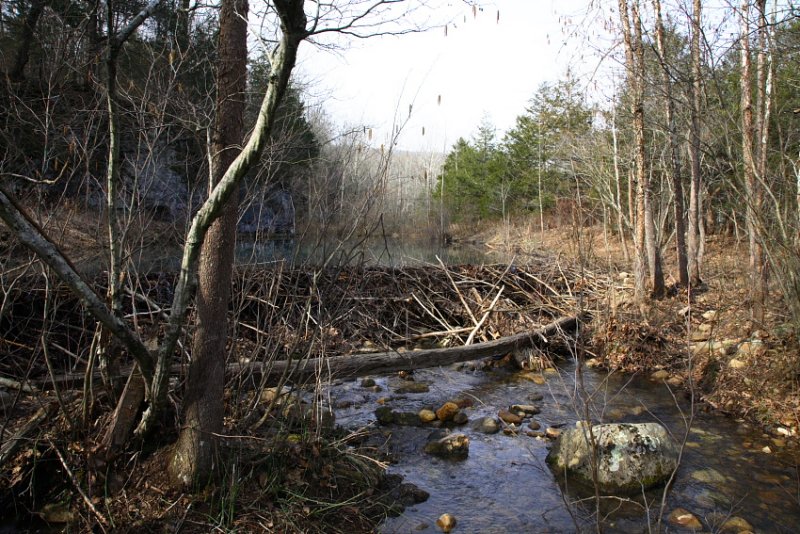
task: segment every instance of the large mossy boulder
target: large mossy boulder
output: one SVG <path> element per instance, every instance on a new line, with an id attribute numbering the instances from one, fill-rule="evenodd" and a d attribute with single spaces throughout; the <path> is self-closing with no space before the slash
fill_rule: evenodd
<path id="1" fill-rule="evenodd" d="M 598 467 L 597 482 L 601 493 L 615 495 L 636 493 L 665 482 L 678 465 L 679 446 L 662 425 L 655 423 L 629 424 L 611 424 L 593 425 L 590 433 L 588 425 L 579 422 L 575 428 L 564 431 L 551 449 L 547 457 L 548 463 L 557 475 L 567 475 L 569 485 L 593 488 L 592 466 L 593 448 L 590 444 L 593 436 Z"/>

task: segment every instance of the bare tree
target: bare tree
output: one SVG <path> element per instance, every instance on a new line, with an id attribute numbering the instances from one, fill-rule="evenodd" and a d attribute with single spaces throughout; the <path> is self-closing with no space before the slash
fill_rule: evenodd
<path id="1" fill-rule="evenodd" d="M 759 14 L 759 51 L 757 71 L 757 115 L 755 124 L 752 97 L 752 86 L 753 82 L 751 54 L 751 0 L 743 0 L 740 10 L 740 84 L 742 143 L 743 169 L 746 198 L 746 217 L 749 245 L 749 259 L 751 283 L 751 309 L 754 319 L 763 320 L 763 308 L 767 293 L 767 268 L 761 233 L 761 222 L 764 192 L 759 173 L 761 166 L 760 153 L 767 149 L 761 141 L 761 132 L 766 129 L 766 123 L 763 115 L 766 111 L 762 84 L 766 82 L 763 63 L 763 44 L 761 35 L 767 31 L 764 22 L 765 0 L 756 0 L 756 6 Z M 755 139 L 759 139 L 759 144 L 755 145 Z"/>
<path id="2" fill-rule="evenodd" d="M 661 69 L 662 85 L 669 143 L 669 162 L 667 174 L 671 177 L 673 189 L 673 200 L 676 237 L 676 245 L 678 276 L 679 284 L 684 287 L 688 286 L 689 282 L 686 243 L 685 238 L 686 227 L 685 222 L 683 181 L 679 151 L 680 147 L 675 116 L 675 106 L 673 96 L 671 69 L 667 60 L 664 39 L 664 27 L 660 0 L 653 0 L 653 6 L 655 14 L 655 31 L 657 54 Z"/>
<path id="3" fill-rule="evenodd" d="M 183 424 L 170 465 L 171 477 L 184 486 L 190 486 L 212 471 L 216 437 L 222 433 L 224 407 L 223 400 L 225 351 L 227 336 L 226 324 L 233 266 L 238 203 L 237 195 L 231 195 L 224 203 L 219 218 L 212 223 L 204 240 L 199 265 L 196 305 L 196 328 L 192 343 L 192 355 L 183 406 Z M 216 120 L 211 149 L 213 161 L 209 191 L 220 182 L 236 157 L 244 135 L 243 126 L 247 72 L 247 0 L 224 0 L 222 4 L 219 19 Z M 304 18 L 295 22 L 304 27 Z"/>
<path id="4" fill-rule="evenodd" d="M 230 150 L 241 143 L 241 126 L 229 124 L 222 108 L 217 110 L 218 138 L 214 140 L 214 186 L 193 218 L 187 234 L 164 334 L 154 349 L 148 348 L 133 326 L 122 320 L 92 289 L 69 260 L 4 187 L 0 185 L 0 215 L 22 244 L 27 246 L 62 279 L 83 302 L 87 310 L 121 343 L 136 362 L 136 369 L 130 376 L 104 441 L 106 453 L 125 443 L 134 427 L 136 436 L 145 437 L 157 427 L 167 398 L 169 372 L 188 309 L 198 284 L 197 271 L 202 249 L 204 257 L 200 280 L 202 288 L 197 310 L 214 301 L 203 314 L 201 330 L 220 329 L 218 324 L 209 325 L 209 321 L 224 315 L 227 309 L 227 287 L 218 292 L 216 287 L 229 285 L 231 250 L 230 222 L 227 217 L 212 231 L 212 226 L 223 215 L 237 193 L 242 179 L 257 161 L 269 135 L 277 108 L 285 92 L 300 43 L 312 36 L 332 32 L 360 37 L 385 33 L 399 34 L 417 30 L 402 26 L 401 15 L 389 11 L 403 0 L 379 0 L 371 3 L 358 0 L 316 4 L 307 19 L 304 0 L 274 0 L 266 6 L 267 14 L 276 20 L 277 36 L 269 58 L 270 70 L 267 87 L 251 134 L 238 153 Z M 214 350 L 225 343 L 225 335 L 217 337 L 194 358 L 189 378 L 200 382 L 189 384 L 187 419 L 171 471 L 182 484 L 192 484 L 207 473 L 213 447 L 200 442 L 206 439 L 214 440 L 221 425 L 222 403 L 221 368 L 224 363 L 224 350 Z M 221 46 L 231 48 L 221 53 L 220 60 L 235 60 L 240 67 L 246 60 L 246 46 L 242 45 L 243 25 L 221 34 Z M 220 72 L 221 98 L 241 91 L 236 84 L 244 82 L 241 72 Z M 226 13 L 226 21 L 242 18 L 246 4 L 226 4 L 230 11 Z M 217 260 L 223 270 L 215 271 L 209 264 Z M 147 405 L 140 415 L 140 405 L 144 399 Z M 209 340 L 201 333 L 198 340 Z"/>
<path id="5" fill-rule="evenodd" d="M 702 31 L 702 5 L 701 0 L 693 0 L 693 7 L 691 27 L 691 70 L 692 74 L 691 95 L 691 114 L 689 148 L 690 164 L 690 187 L 688 221 L 687 252 L 689 282 L 693 287 L 701 284 L 702 256 L 702 242 L 700 229 L 702 209 L 702 193 L 703 187 L 701 171 L 701 162 L 700 117 L 702 90 L 702 81 L 700 39 Z"/>
<path id="6" fill-rule="evenodd" d="M 664 293 L 664 281 L 659 248 L 656 243 L 655 229 L 651 201 L 651 190 L 645 150 L 644 119 L 644 57 L 642 35 L 642 22 L 638 0 L 634 0 L 629 10 L 628 0 L 619 0 L 619 14 L 623 32 L 628 83 L 631 90 L 631 112 L 633 116 L 636 190 L 634 233 L 635 263 L 635 291 L 637 300 L 641 303 L 647 298 L 647 276 L 649 267 L 650 279 L 650 290 L 654 296 L 659 297 Z"/>

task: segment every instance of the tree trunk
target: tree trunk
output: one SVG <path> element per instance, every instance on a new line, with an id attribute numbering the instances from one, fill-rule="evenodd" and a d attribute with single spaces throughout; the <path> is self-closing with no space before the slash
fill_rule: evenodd
<path id="1" fill-rule="evenodd" d="M 21 81 L 25 79 L 24 71 L 30 57 L 30 48 L 33 41 L 35 28 L 45 5 L 45 0 L 33 0 L 24 22 L 15 59 L 14 64 L 8 74 L 10 81 Z"/>
<path id="2" fill-rule="evenodd" d="M 756 133 L 753 121 L 751 48 L 750 43 L 750 0 L 744 0 L 741 7 L 740 18 L 741 31 L 740 46 L 741 73 L 740 78 L 743 168 L 746 194 L 746 221 L 749 245 L 749 262 L 751 282 L 750 295 L 752 317 L 757 320 L 763 320 L 763 308 L 766 296 L 766 284 L 763 246 L 760 240 L 759 219 L 763 193 L 757 174 L 754 138 Z"/>
<path id="3" fill-rule="evenodd" d="M 617 225 L 623 253 L 624 261 L 629 263 L 630 259 L 630 254 L 628 248 L 626 234 L 626 227 L 624 219 L 624 213 L 621 192 L 621 180 L 619 166 L 619 157 L 617 133 L 616 118 L 616 106 L 612 110 L 612 124 L 613 162 L 616 200 L 615 205 Z"/>
<path id="4" fill-rule="evenodd" d="M 700 41 L 702 14 L 701 0 L 693 0 L 692 32 L 691 39 L 691 58 L 692 72 L 690 140 L 689 146 L 691 166 L 690 170 L 691 174 L 689 208 L 688 220 L 689 224 L 688 233 L 687 253 L 689 281 L 692 286 L 697 286 L 702 283 L 700 274 L 702 269 L 701 221 L 702 205 L 702 187 L 700 143 L 700 115 L 702 88 Z"/>
<path id="5" fill-rule="evenodd" d="M 652 209 L 649 202 L 650 190 L 649 179 L 646 167 L 644 127 L 644 110 L 643 95 L 644 73 L 641 19 L 639 15 L 638 1 L 634 2 L 631 8 L 634 35 L 632 31 L 627 0 L 619 0 L 619 12 L 624 37 L 628 83 L 631 88 L 631 112 L 633 116 L 635 144 L 636 216 L 634 226 L 635 263 L 634 267 L 635 295 L 637 301 L 642 305 L 648 296 L 647 288 L 648 266 L 650 271 L 651 288 L 657 297 L 663 292 L 663 273 L 660 268 L 660 257 L 656 249 L 654 224 L 652 218 Z"/>
<path id="6" fill-rule="evenodd" d="M 644 125 L 644 93 L 645 75 L 644 42 L 642 32 L 642 24 L 639 1 L 637 0 L 632 3 L 631 13 L 633 17 L 634 57 L 636 84 L 636 112 L 634 116 L 638 181 L 640 185 L 639 193 L 641 197 L 637 202 L 637 209 L 641 213 L 643 221 L 647 264 L 649 268 L 651 295 L 656 298 L 661 298 L 665 292 L 665 285 L 661 257 L 661 245 L 656 232 L 653 209 L 651 181 L 646 159 Z"/>
<path id="7" fill-rule="evenodd" d="M 686 288 L 689 284 L 687 254 L 685 238 L 686 231 L 684 205 L 683 181 L 679 155 L 679 140 L 675 121 L 674 104 L 670 71 L 666 56 L 666 49 L 664 43 L 664 28 L 660 0 L 652 0 L 656 17 L 656 41 L 662 77 L 662 83 L 665 100 L 665 109 L 669 142 L 670 162 L 668 170 L 673 185 L 677 264 L 679 285 Z"/>
<path id="8" fill-rule="evenodd" d="M 234 257 L 238 203 L 238 195 L 234 192 L 226 202 L 221 215 L 211 226 L 203 242 L 198 273 L 198 288 L 196 298 L 196 328 L 192 345 L 192 354 L 184 402 L 183 424 L 170 467 L 172 477 L 179 484 L 188 487 L 204 482 L 213 472 L 217 437 L 223 430 L 224 401 L 223 397 L 225 356 L 227 335 L 227 315 Z M 238 154 L 244 134 L 243 125 L 247 71 L 247 0 L 223 0 L 220 12 L 218 46 L 216 122 L 212 145 L 213 157 L 212 181 L 209 191 L 219 182 Z"/>

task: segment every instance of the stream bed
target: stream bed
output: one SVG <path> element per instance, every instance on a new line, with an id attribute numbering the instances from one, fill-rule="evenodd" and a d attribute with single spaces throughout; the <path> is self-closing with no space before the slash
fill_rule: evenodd
<path id="1" fill-rule="evenodd" d="M 559 367 L 543 373 L 544 383 L 538 384 L 504 368 L 451 368 L 418 370 L 413 374 L 414 384 L 427 384 L 428 392 L 396 393 L 410 382 L 398 376 L 373 377 L 377 387 L 362 387 L 360 379 L 337 384 L 329 392 L 340 425 L 351 429 L 377 424 L 374 410 L 382 404 L 400 412 L 416 412 L 425 407 L 437 408 L 450 399 L 472 399 L 472 406 L 464 410 L 471 421 L 454 429 L 470 438 L 469 456 L 464 460 L 448 460 L 426 454 L 423 449 L 434 427 L 387 425 L 378 428 L 394 458 L 389 470 L 431 494 L 427 501 L 408 507 L 402 515 L 388 519 L 380 526 L 383 533 L 440 532 L 435 520 L 446 511 L 457 518 L 456 532 L 570 532 L 594 529 L 591 502 L 575 503 L 581 497 L 564 491 L 545 462 L 551 441 L 526 435 L 482 434 L 471 423 L 485 416 L 492 416 L 514 404 L 536 404 L 542 411 L 533 417 L 543 428 L 573 426 L 584 409 L 577 395 L 575 363 L 562 362 Z M 667 496 L 663 528 L 667 531 L 681 531 L 665 521 L 668 514 L 680 506 L 699 518 L 705 531 L 719 531 L 722 524 L 733 515 L 746 520 L 756 532 L 797 532 L 800 525 L 800 486 L 796 451 L 790 452 L 778 436 L 765 434 L 742 422 L 697 409 L 677 476 Z M 671 393 L 666 384 L 584 369 L 582 390 L 591 394 L 591 419 L 601 422 L 637 422 L 658 421 L 667 426 L 679 442 L 684 438 L 690 405 L 682 392 Z M 604 532 L 647 532 L 647 512 L 638 506 L 615 506 L 616 510 L 603 521 Z M 656 489 L 646 495 L 654 503 L 649 513 L 652 521 L 657 517 L 661 491 Z"/>

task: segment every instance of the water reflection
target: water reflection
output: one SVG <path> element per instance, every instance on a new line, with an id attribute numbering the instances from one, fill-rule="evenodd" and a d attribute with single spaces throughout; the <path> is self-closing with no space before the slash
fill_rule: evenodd
<path id="1" fill-rule="evenodd" d="M 482 248 L 466 245 L 453 245 L 445 247 L 428 242 L 418 242 L 404 243 L 399 240 L 373 240 L 353 243 L 320 241 L 312 242 L 287 238 L 278 239 L 238 240 L 236 248 L 236 262 L 240 265 L 254 265 L 267 264 L 284 261 L 293 266 L 302 265 L 319 266 L 326 265 L 359 265 L 398 267 L 425 264 L 438 264 L 437 258 L 448 265 L 467 264 L 501 263 L 509 259 L 507 255 L 495 252 L 488 252 Z"/>

